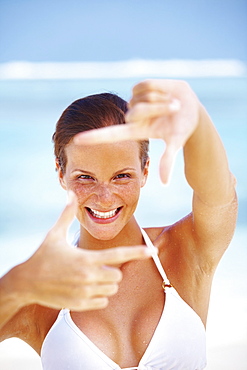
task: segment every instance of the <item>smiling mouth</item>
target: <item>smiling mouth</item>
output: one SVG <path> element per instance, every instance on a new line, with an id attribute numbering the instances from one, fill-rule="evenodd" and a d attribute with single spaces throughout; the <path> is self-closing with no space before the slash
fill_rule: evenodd
<path id="1" fill-rule="evenodd" d="M 88 207 L 86 207 L 87 211 L 94 217 L 100 219 L 108 219 L 113 217 L 117 215 L 121 209 L 123 207 L 119 207 L 113 210 L 105 212 L 101 212 L 90 208 Z"/>

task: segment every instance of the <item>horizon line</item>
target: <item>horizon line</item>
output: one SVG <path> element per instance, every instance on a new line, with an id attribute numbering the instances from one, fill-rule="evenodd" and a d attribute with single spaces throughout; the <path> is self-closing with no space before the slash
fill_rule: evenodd
<path id="1" fill-rule="evenodd" d="M 154 78 L 209 77 L 242 77 L 247 75 L 247 63 L 237 59 L 205 59 L 201 60 L 189 59 L 166 59 L 162 60 L 142 59 L 130 59 L 119 61 L 96 61 L 88 62 L 84 61 L 60 62 L 43 62 L 13 61 L 0 63 L 0 80 L 45 79 L 43 80 L 58 79 L 116 79 L 140 77 L 145 78 Z"/>

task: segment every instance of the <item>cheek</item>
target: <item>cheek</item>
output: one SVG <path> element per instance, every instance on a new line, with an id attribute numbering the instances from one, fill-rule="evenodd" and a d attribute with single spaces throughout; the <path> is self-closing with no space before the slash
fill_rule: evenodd
<path id="1" fill-rule="evenodd" d="M 70 183 L 69 185 L 69 189 L 70 189 L 76 194 L 78 202 L 79 205 L 83 203 L 92 193 L 92 189 L 90 186 L 86 186 L 86 187 L 79 184 L 74 183 Z"/>
<path id="2" fill-rule="evenodd" d="M 129 203 L 136 202 L 138 201 L 140 194 L 140 184 L 132 183 L 128 185 L 127 185 L 122 193 L 122 197 L 125 199 L 127 204 Z"/>

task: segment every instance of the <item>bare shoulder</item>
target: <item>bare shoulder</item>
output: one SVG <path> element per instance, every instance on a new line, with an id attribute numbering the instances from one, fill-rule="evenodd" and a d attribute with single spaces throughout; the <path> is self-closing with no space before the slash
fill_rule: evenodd
<path id="1" fill-rule="evenodd" d="M 209 243 L 207 244 L 196 235 L 194 225 L 194 218 L 192 212 L 175 223 L 162 228 L 151 228 L 146 230 L 154 244 L 158 249 L 161 262 L 170 281 L 178 292 L 185 292 L 188 296 L 188 286 L 190 286 L 190 293 L 192 293 L 199 290 L 201 285 L 202 286 L 210 285 L 217 265 L 214 258 L 216 253 L 213 246 Z"/>
<path id="2" fill-rule="evenodd" d="M 174 260 L 177 259 L 179 252 L 181 249 L 181 242 L 178 237 L 183 233 L 183 227 L 177 223 L 175 224 L 163 227 L 151 227 L 145 229 L 150 239 L 156 248 L 158 248 L 159 254 L 160 259 L 166 271 L 170 270 L 171 265 L 172 265 Z"/>
<path id="3" fill-rule="evenodd" d="M 217 266 L 232 237 L 234 231 L 236 218 L 236 206 L 234 202 L 224 207 L 216 207 L 202 206 L 196 210 L 197 214 L 191 213 L 173 224 L 165 227 L 151 228 L 146 228 L 145 230 L 153 243 L 159 249 L 159 257 L 168 278 L 170 282 L 181 297 L 200 317 L 205 325 L 206 325 L 211 288 L 214 275 Z M 227 213 L 231 210 L 230 215 Z"/>
<path id="4" fill-rule="evenodd" d="M 189 215 L 184 218 L 173 224 L 166 226 L 160 227 L 156 227 L 144 228 L 153 243 L 158 249 L 160 255 L 164 254 L 164 253 L 168 255 L 169 253 L 173 254 L 174 252 L 177 254 L 179 249 L 181 249 L 181 243 L 182 245 L 185 238 L 185 234 L 187 237 L 190 232 L 191 228 L 190 226 Z"/>
<path id="5" fill-rule="evenodd" d="M 193 235 L 193 215 L 190 214 L 172 225 L 162 228 L 146 230 L 154 244 L 159 250 L 159 257 L 168 278 L 171 284 L 186 303 L 193 308 L 196 313 L 200 316 L 205 325 L 206 322 L 211 286 L 215 268 L 210 265 L 206 257 L 203 256 L 197 248 L 196 241 Z"/>
<path id="6" fill-rule="evenodd" d="M 212 207 L 202 204 L 199 207 L 198 202 L 195 210 L 175 223 L 166 227 L 152 228 L 146 230 L 154 244 L 159 249 L 161 258 L 171 263 L 181 261 L 182 264 L 190 264 L 192 267 L 194 263 L 207 273 L 214 272 L 222 256 L 230 243 L 233 236 L 236 224 L 237 212 L 237 203 L 235 199 L 234 201 L 224 206 L 216 207 Z"/>
<path id="7" fill-rule="evenodd" d="M 35 304 L 21 308 L 8 322 L 7 322 L 1 330 L 1 340 L 3 340 L 14 337 L 21 339 L 27 343 L 35 350 L 39 353 L 44 339 L 53 323 L 54 323 L 58 314 L 57 310 L 52 309 Z"/>

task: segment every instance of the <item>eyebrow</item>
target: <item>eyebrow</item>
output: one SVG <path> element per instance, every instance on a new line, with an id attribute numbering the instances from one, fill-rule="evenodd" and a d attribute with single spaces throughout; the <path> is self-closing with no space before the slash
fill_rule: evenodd
<path id="1" fill-rule="evenodd" d="M 89 171 L 81 169 L 76 169 L 72 171 L 71 172 L 71 173 L 78 172 L 82 172 L 89 175 L 95 176 L 95 174 Z"/>
<path id="2" fill-rule="evenodd" d="M 124 172 L 128 171 L 132 171 L 136 172 L 136 169 L 131 167 L 128 167 L 124 168 L 114 173 L 114 175 Z"/>

